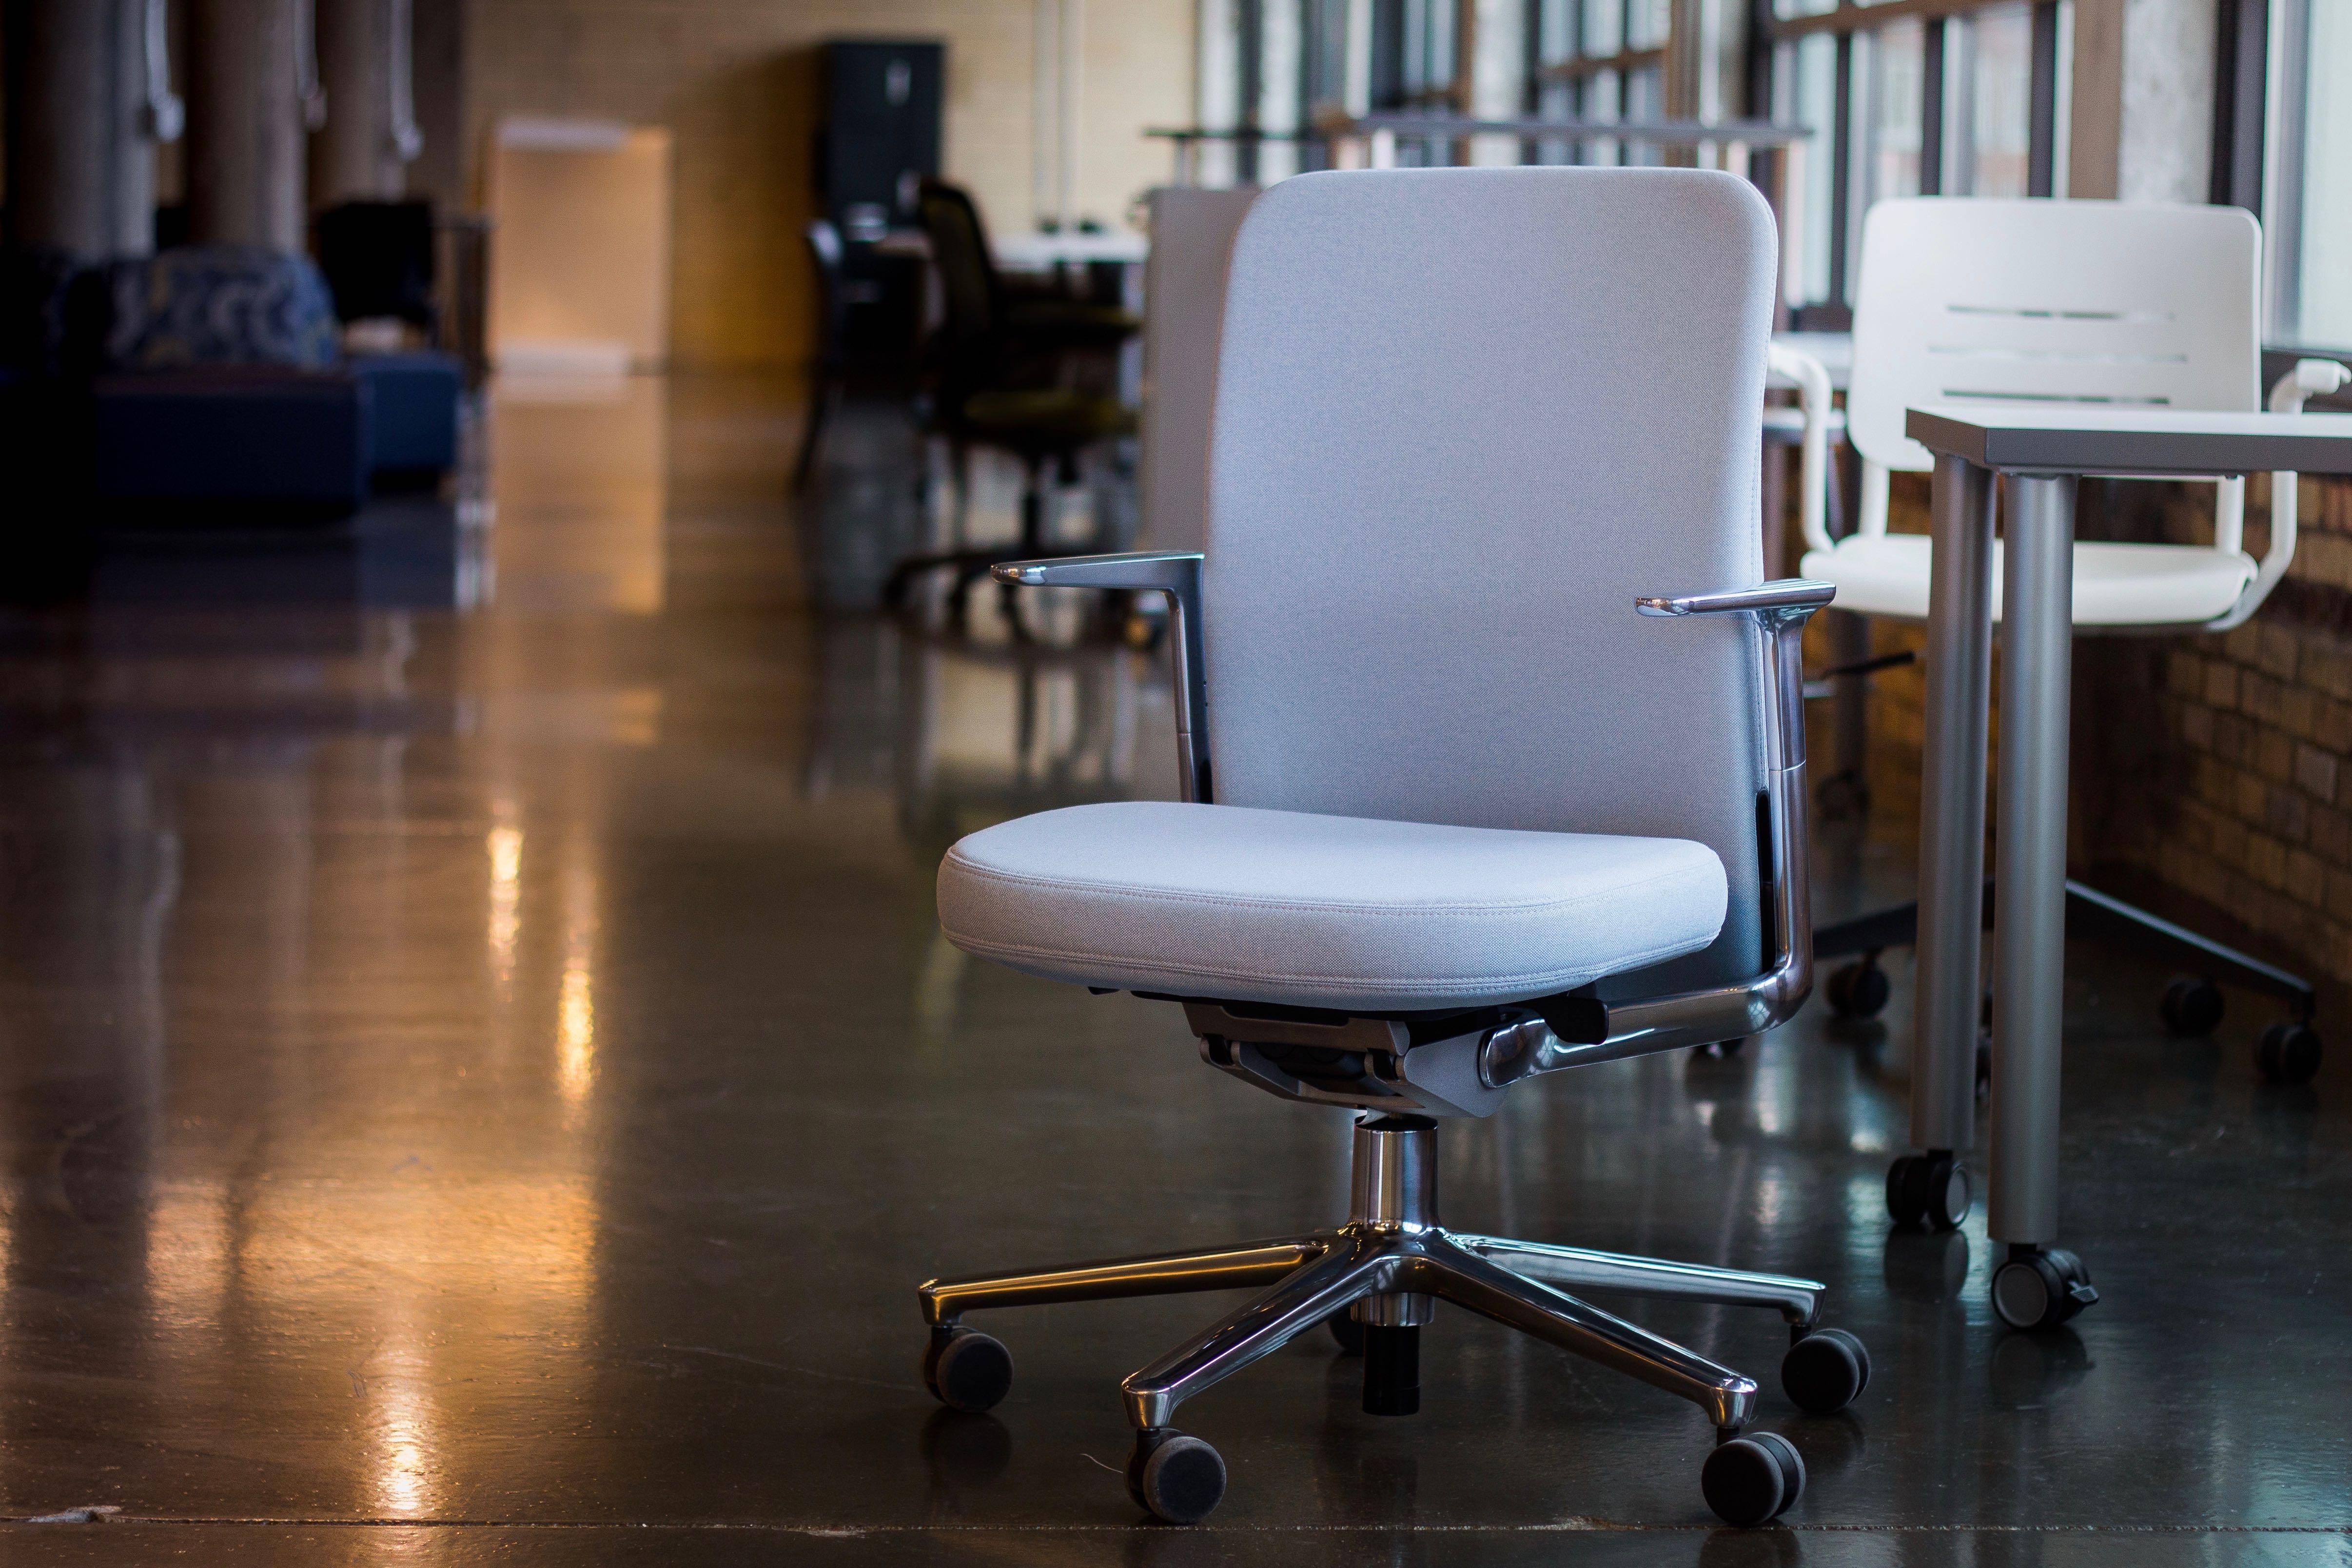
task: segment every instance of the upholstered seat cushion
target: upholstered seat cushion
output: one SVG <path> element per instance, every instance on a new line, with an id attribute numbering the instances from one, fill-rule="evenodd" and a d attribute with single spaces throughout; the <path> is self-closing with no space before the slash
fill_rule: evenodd
<path id="1" fill-rule="evenodd" d="M 2219 616 L 2231 608 L 2257 570 L 2254 562 L 2241 552 L 2179 545 L 2086 542 L 2075 545 L 2073 600 L 2074 624 L 2085 626 L 2195 625 Z M 1806 552 L 1800 574 L 1836 584 L 1838 609 L 1923 620 L 1927 614 L 1932 544 L 1926 535 L 1890 533 L 1850 536 L 1830 550 Z M 2000 619 L 2003 584 L 2002 544 L 1995 541 L 1991 587 L 1993 617 Z"/>
<path id="2" fill-rule="evenodd" d="M 1549 994 L 1708 946 L 1725 921 L 1727 884 L 1717 854 L 1691 840 L 1478 828 L 1166 802 L 1082 805 L 1025 816 L 966 837 L 951 849 L 940 870 L 937 902 L 945 934 L 963 950 L 1046 978 L 1100 986 L 1338 1008 L 1406 1010 L 1489 1004 Z"/>

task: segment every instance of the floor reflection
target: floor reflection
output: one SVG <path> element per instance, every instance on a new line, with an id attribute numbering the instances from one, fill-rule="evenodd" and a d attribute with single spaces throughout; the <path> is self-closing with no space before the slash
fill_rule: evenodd
<path id="1" fill-rule="evenodd" d="M 2238 1529 L 2352 1527 L 2333 1370 L 2352 1349 L 2329 1262 L 2352 1237 L 2352 1147 L 2336 1075 L 2293 1097 L 2255 1084 L 2240 1040 L 2169 1041 L 2139 1005 L 2150 977 L 2095 948 L 2071 952 L 2066 1222 L 2107 1300 L 2054 1340 L 1993 1332 L 1984 1235 L 1888 1237 L 1882 1173 L 1906 1139 L 1906 1031 L 1837 1032 L 1817 1013 L 1735 1058 L 1658 1057 L 1551 1079 L 1444 1139 L 1444 1205 L 1465 1226 L 1821 1277 L 1879 1369 L 1851 1420 L 1806 1422 L 1767 1402 L 1815 1474 L 1790 1531 L 1711 1533 L 1692 1478 L 1706 1436 L 1677 1404 L 1453 1313 L 1424 1348 L 1425 1414 L 1400 1424 L 1361 1415 L 1352 1364 L 1302 1341 L 1198 1405 L 1236 1480 L 1214 1532 L 1133 1530 L 1115 1380 L 1223 1308 L 1178 1298 L 1007 1315 L 1021 1384 L 992 1419 L 948 1417 L 919 1388 L 910 1285 L 934 1271 L 1285 1231 L 1329 1220 L 1344 1201 L 1346 1123 L 1207 1074 L 1173 1009 L 1051 985 L 971 962 L 938 937 L 929 889 L 939 854 L 971 827 L 1054 805 L 1175 792 L 1164 662 L 1081 595 L 896 623 L 857 607 L 898 553 L 948 527 L 939 465 L 901 416 L 855 420 L 810 496 L 787 502 L 793 389 L 640 381 L 588 398 L 499 392 L 485 503 L 434 525 L 479 546 L 474 589 L 414 598 L 284 585 L 287 542 L 182 540 L 136 570 L 110 564 L 62 601 L 0 610 L 0 1514 L 107 1505 L 142 1518 L 228 1521 L 255 1561 L 341 1561 L 301 1521 L 515 1521 L 492 1546 L 385 1533 L 365 1551 L 557 1562 L 793 1559 L 1313 1563 L 1553 1562 L 1568 1530 L 1603 1562 L 2174 1562 L 2231 1556 Z M 1630 1310 L 1706 1353 L 1769 1373 L 1782 1333 L 1755 1314 L 1684 1306 Z M 1826 899 L 1874 896 L 1883 866 L 1830 844 Z M 967 529 L 1008 527 L 1010 493 L 983 475 Z M 114 1524 L 151 1558 L 183 1550 L 165 1525 Z M 1107 517 L 1084 489 L 1067 497 L 1073 533 Z"/>

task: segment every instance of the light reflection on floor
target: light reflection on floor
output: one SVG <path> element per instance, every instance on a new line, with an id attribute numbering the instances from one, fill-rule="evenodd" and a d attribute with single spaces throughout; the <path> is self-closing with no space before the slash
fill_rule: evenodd
<path id="1" fill-rule="evenodd" d="M 110 597 L 0 614 L 0 1145 L 8 1163 L 0 1227 L 0 1514 L 104 1504 L 155 1523 L 0 1528 L 0 1553 L 55 1562 L 237 1553 L 260 1561 L 499 1561 L 1557 1562 L 1570 1527 L 1580 1560 L 1695 1563 L 2135 1563 L 2338 1554 L 2352 1512 L 2337 1398 L 2352 1344 L 2334 1273 L 2352 1213 L 2341 1075 L 2296 1094 L 2260 1089 L 2243 1059 L 2261 1012 L 2241 1000 L 2220 1044 L 2165 1040 L 2131 962 L 2078 947 L 2071 984 L 2067 1219 L 2109 1299 L 2069 1332 L 2033 1341 L 1992 1331 L 1985 1236 L 1887 1237 L 1878 1183 L 1906 1135 L 1903 1030 L 1801 1024 L 1730 1061 L 1661 1058 L 1564 1076 L 1444 1136 L 1444 1201 L 1467 1226 L 1817 1275 L 1878 1353 L 1878 1379 L 1849 1420 L 1808 1423 L 1769 1405 L 1814 1472 L 1790 1530 L 1739 1538 L 1710 1531 L 1692 1479 L 1706 1436 L 1681 1405 L 1452 1313 L 1431 1333 L 1425 1415 L 1402 1424 L 1361 1415 L 1347 1363 L 1302 1342 L 1197 1405 L 1235 1480 L 1213 1531 L 1139 1530 L 1118 1481 L 1091 1461 L 1124 1451 L 1114 1382 L 1216 1310 L 1181 1299 L 1006 1315 L 1022 1383 L 996 1419 L 941 1418 L 915 1383 L 912 1282 L 932 1271 L 1286 1231 L 1331 1219 L 1346 1190 L 1346 1120 L 1280 1103 L 1204 1070 L 1172 1009 L 1046 985 L 966 958 L 938 937 L 929 888 L 939 853 L 972 826 L 1060 804 L 1174 791 L 1170 709 L 1157 659 L 1123 644 L 1076 644 L 1087 604 L 1043 602 L 1024 641 L 983 592 L 970 627 L 898 626 L 860 609 L 890 557 L 949 526 L 938 461 L 888 410 L 853 419 L 803 508 L 782 499 L 797 418 L 789 388 L 636 380 L 594 396 L 500 390 L 477 590 L 427 604 L 238 592 L 236 552 L 210 552 L 200 598 Z M 1635 1314 L 1769 1380 L 1779 1326 L 1717 1308 Z M 1902 880 L 1870 839 L 1825 844 L 1825 901 Z M 970 531 L 1003 531 L 1013 491 L 985 469 Z M 1069 496 L 1073 525 L 1118 478 Z M 2340 1532 L 2252 1539 L 2240 1526 Z"/>

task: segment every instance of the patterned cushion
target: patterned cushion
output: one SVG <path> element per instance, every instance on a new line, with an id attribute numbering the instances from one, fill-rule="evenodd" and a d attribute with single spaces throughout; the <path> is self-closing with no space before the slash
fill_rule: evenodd
<path id="1" fill-rule="evenodd" d="M 331 368 L 340 362 L 340 331 L 328 288 L 313 263 L 301 257 L 255 246 L 210 245 L 174 247 L 150 258 L 117 263 L 113 278 L 113 319 L 107 356 L 116 370 L 142 371 L 228 365 L 270 365 L 316 369 Z"/>

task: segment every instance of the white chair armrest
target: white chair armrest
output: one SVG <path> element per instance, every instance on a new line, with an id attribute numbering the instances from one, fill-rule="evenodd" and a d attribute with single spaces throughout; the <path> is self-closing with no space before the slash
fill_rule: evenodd
<path id="1" fill-rule="evenodd" d="M 2256 574 L 2229 613 L 2206 626 L 2209 631 L 2228 631 L 2250 619 L 2290 569 L 2297 542 L 2298 511 L 2298 475 L 2292 471 L 2277 471 L 2272 475 L 2269 545 Z M 2267 401 L 2271 412 L 2287 414 L 2300 413 L 2309 396 L 2329 395 L 2340 389 L 2352 375 L 2342 363 L 2322 358 L 2302 358 L 2271 387 Z"/>
<path id="2" fill-rule="evenodd" d="M 1828 480 L 1828 442 L 1833 394 L 1829 371 L 1817 357 L 1778 342 L 1769 344 L 1768 363 L 1772 372 L 1796 384 L 1804 417 L 1801 454 L 1801 521 L 1804 539 L 1811 549 L 1826 552 L 1834 546 L 1826 531 L 1826 488 Z"/>

